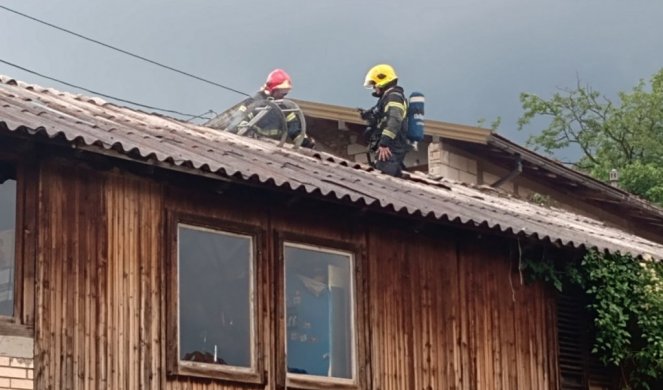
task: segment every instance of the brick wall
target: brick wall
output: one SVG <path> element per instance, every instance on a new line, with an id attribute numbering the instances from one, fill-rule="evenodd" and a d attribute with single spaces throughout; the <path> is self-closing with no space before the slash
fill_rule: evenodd
<path id="1" fill-rule="evenodd" d="M 27 358 L 19 358 L 3 356 L 0 356 L 0 390 L 33 389 L 34 373 L 33 359 Z"/>
<path id="2" fill-rule="evenodd" d="M 438 176 L 457 181 L 470 184 L 477 184 L 478 167 L 476 159 L 471 156 L 467 156 L 443 143 L 442 141 L 434 141 L 428 147 L 428 165 L 429 173 L 433 176 Z"/>

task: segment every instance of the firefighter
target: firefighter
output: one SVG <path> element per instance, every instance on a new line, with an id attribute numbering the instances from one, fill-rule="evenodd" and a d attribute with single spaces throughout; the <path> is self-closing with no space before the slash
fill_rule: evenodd
<path id="1" fill-rule="evenodd" d="M 295 111 L 278 112 L 277 107 L 283 110 L 299 109 L 292 101 L 282 100 L 292 90 L 292 79 L 283 69 L 275 69 L 268 75 L 264 84 L 254 96 L 246 99 L 207 124 L 208 126 L 258 138 L 263 137 L 280 140 L 283 129 L 283 119 L 285 118 L 289 141 L 293 141 L 300 135 L 302 125 L 299 117 Z M 266 106 L 272 107 L 264 116 L 247 128 L 252 119 Z M 302 141 L 301 146 L 311 148 L 316 144 L 311 137 L 305 137 Z"/>
<path id="2" fill-rule="evenodd" d="M 371 68 L 366 75 L 364 85 L 373 91 L 372 96 L 379 98 L 375 108 L 365 111 L 371 113 L 372 129 L 370 149 L 374 155 L 375 167 L 383 173 L 397 177 L 401 176 L 405 156 L 411 148 L 407 140 L 407 101 L 405 97 L 403 88 L 398 85 L 398 77 L 393 67 L 386 64 L 380 64 Z"/>

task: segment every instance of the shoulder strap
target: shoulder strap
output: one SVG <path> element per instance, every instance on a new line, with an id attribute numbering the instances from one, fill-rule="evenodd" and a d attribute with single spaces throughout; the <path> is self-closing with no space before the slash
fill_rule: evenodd
<path id="1" fill-rule="evenodd" d="M 392 88 L 392 89 L 385 91 L 385 92 L 380 98 L 376 106 L 379 107 L 379 111 L 382 111 L 383 107 L 388 103 L 390 95 L 391 96 L 396 95 L 400 97 L 404 102 L 407 109 L 408 103 L 408 101 L 404 94 L 404 93 L 397 89 Z"/>
<path id="2" fill-rule="evenodd" d="M 386 97 L 386 96 L 394 94 L 399 95 L 403 100 L 407 100 L 404 93 L 400 89 L 393 87 L 395 88 L 391 88 L 385 92 L 384 96 Z"/>

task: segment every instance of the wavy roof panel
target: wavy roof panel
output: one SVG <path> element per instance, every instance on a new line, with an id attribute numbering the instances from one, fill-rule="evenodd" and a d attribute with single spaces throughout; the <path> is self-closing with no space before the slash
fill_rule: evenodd
<path id="1" fill-rule="evenodd" d="M 663 259 L 663 246 L 606 225 L 602 222 L 560 209 L 541 207 L 486 188 L 475 187 L 447 180 L 432 180 L 421 174 L 410 174 L 402 178 L 394 178 L 380 173 L 365 165 L 354 163 L 326 153 L 310 150 L 295 150 L 267 141 L 247 138 L 162 116 L 115 105 L 102 100 L 22 83 L 0 75 L 0 131 L 19 132 L 34 136 L 61 137 L 73 145 L 95 151 L 118 154 L 150 163 L 184 168 L 192 174 L 216 175 L 298 191 L 347 202 L 363 207 L 368 206 L 408 214 L 416 218 L 431 218 L 471 226 L 483 226 L 509 234 L 536 238 L 574 247 L 584 247 Z"/>

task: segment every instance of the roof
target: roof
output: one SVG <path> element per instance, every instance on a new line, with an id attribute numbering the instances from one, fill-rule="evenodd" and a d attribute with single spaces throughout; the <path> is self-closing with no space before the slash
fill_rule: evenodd
<path id="1" fill-rule="evenodd" d="M 578 248 L 589 248 L 663 259 L 663 246 L 608 226 L 601 222 L 559 209 L 541 207 L 509 196 L 447 180 L 432 180 L 421 174 L 408 175 L 404 178 L 395 178 L 379 173 L 366 165 L 354 163 L 326 153 L 312 150 L 295 150 L 266 141 L 247 138 L 162 116 L 115 105 L 102 100 L 22 83 L 0 75 L 0 135 L 23 134 L 28 136 L 62 140 L 75 147 L 188 172 L 192 174 L 222 178 L 307 194 L 360 207 L 368 207 L 390 213 L 406 214 L 414 218 L 432 219 L 473 228 L 481 227 L 520 237 L 528 237 Z"/>
<path id="2" fill-rule="evenodd" d="M 631 223 L 641 232 L 646 231 L 654 236 L 663 234 L 663 209 L 628 192 L 610 185 L 519 145 L 488 129 L 432 120 L 425 120 L 425 134 L 432 137 L 441 137 L 446 142 L 465 150 L 472 154 L 502 165 L 508 170 L 513 169 L 515 156 L 519 155 L 522 160 L 523 176 L 551 183 L 561 192 L 567 192 L 573 197 L 607 210 L 613 211 L 619 218 L 626 217 L 631 219 Z M 313 118 L 365 126 L 365 122 L 359 117 L 357 109 L 323 103 L 296 100 L 306 115 Z"/>
<path id="3" fill-rule="evenodd" d="M 622 218 L 627 217 L 633 219 L 638 226 L 651 232 L 656 232 L 660 235 L 663 231 L 663 208 L 642 199 L 626 191 L 596 179 L 582 172 L 570 168 L 565 165 L 520 146 L 493 132 L 484 144 L 453 139 L 450 143 L 474 155 L 479 155 L 492 162 L 503 165 L 507 169 L 513 169 L 516 154 L 522 158 L 523 175 L 531 178 L 536 181 L 544 181 L 552 183 L 559 192 L 565 192 L 577 199 L 611 211 Z"/>

